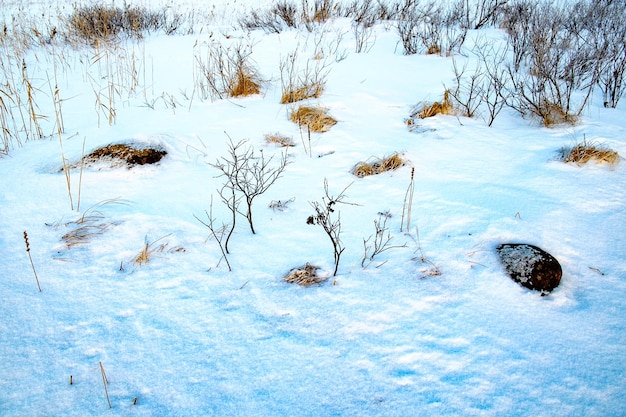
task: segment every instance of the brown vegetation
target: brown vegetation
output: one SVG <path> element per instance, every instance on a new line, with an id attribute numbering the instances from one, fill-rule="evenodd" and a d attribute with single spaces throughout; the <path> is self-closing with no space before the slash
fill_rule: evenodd
<path id="1" fill-rule="evenodd" d="M 395 153 L 387 157 L 380 159 L 377 158 L 368 162 L 360 162 L 355 165 L 351 171 L 351 173 L 360 178 L 371 175 L 374 175 L 397 169 L 406 163 L 399 153 Z"/>
<path id="2" fill-rule="evenodd" d="M 581 143 L 573 147 L 563 147 L 561 150 L 561 159 L 567 163 L 575 163 L 580 166 L 592 161 L 599 163 L 606 163 L 610 165 L 614 165 L 618 163 L 620 159 L 619 154 L 604 145 L 587 142 L 586 140 Z"/>
<path id="3" fill-rule="evenodd" d="M 328 277 L 319 276 L 317 272 L 318 272 L 319 268 L 309 263 L 307 263 L 300 267 L 294 268 L 286 275 L 284 276 L 284 280 L 289 283 L 295 283 L 299 285 L 305 286 L 309 286 L 313 285 L 320 284 L 328 280 Z"/>
<path id="4" fill-rule="evenodd" d="M 123 165 L 130 167 L 137 165 L 153 164 L 159 162 L 167 153 L 164 149 L 145 147 L 136 147 L 130 144 L 111 144 L 97 149 L 83 157 L 83 163 L 87 166 L 92 165 L 100 161 L 105 161 L 110 162 L 112 167 Z"/>
<path id="5" fill-rule="evenodd" d="M 320 107 L 300 106 L 290 114 L 290 120 L 291 120 L 301 126 L 308 126 L 312 132 L 326 132 L 338 122 L 331 116 L 327 114 L 327 110 Z"/>

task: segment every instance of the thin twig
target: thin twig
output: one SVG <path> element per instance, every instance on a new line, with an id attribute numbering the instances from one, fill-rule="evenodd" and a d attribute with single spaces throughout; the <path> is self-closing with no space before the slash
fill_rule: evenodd
<path id="1" fill-rule="evenodd" d="M 108 380 L 101 361 L 100 360 L 99 364 L 102 376 L 104 389 L 105 391 L 107 402 L 109 406 L 109 408 L 112 408 L 107 388 Z"/>
<path id="2" fill-rule="evenodd" d="M 24 237 L 26 248 L 34 275 L 36 280 L 39 292 L 41 292 L 42 291 L 40 285 L 36 271 L 34 265 L 30 251 L 28 236 L 26 231 L 24 231 Z"/>

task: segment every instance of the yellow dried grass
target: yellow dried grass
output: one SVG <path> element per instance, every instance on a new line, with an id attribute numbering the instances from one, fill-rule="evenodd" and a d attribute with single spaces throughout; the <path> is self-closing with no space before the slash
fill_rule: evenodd
<path id="1" fill-rule="evenodd" d="M 399 153 L 395 153 L 387 157 L 380 159 L 375 159 L 369 162 L 360 162 L 355 165 L 351 171 L 352 174 L 360 178 L 371 175 L 376 175 L 388 171 L 395 170 L 402 166 L 406 163 Z"/>
<path id="2" fill-rule="evenodd" d="M 284 280 L 289 283 L 295 283 L 302 286 L 306 286 L 317 285 L 322 283 L 326 281 L 328 277 L 319 276 L 317 272 L 319 268 L 309 263 L 307 263 L 300 267 L 292 269 L 286 276 L 285 274 Z"/>
<path id="3" fill-rule="evenodd" d="M 283 92 L 281 96 L 280 104 L 286 104 L 293 103 L 311 98 L 316 98 L 320 97 L 323 92 L 324 87 L 322 83 L 318 82 L 314 83 L 309 83 L 305 84 L 300 87 L 291 89 Z"/>
<path id="4" fill-rule="evenodd" d="M 274 133 L 270 134 L 265 134 L 264 137 L 267 144 L 274 144 L 283 147 L 291 147 L 295 146 L 295 144 L 292 137 L 280 134 L 281 133 Z"/>
<path id="5" fill-rule="evenodd" d="M 231 97 L 241 97 L 258 94 L 261 92 L 261 80 L 255 72 L 247 68 L 239 68 L 230 81 L 228 87 L 228 95 Z"/>
<path id="6" fill-rule="evenodd" d="M 449 97 L 449 91 L 445 90 L 443 100 L 442 102 L 435 102 L 429 105 L 424 105 L 421 111 L 417 112 L 416 116 L 421 119 L 432 117 L 439 114 L 449 115 L 454 113 L 454 109 Z"/>
<path id="7" fill-rule="evenodd" d="M 308 126 L 311 131 L 321 133 L 326 132 L 338 122 L 326 112 L 328 110 L 320 107 L 304 106 L 299 106 L 297 110 L 293 111 L 290 115 L 290 120 L 301 126 Z"/>
<path id="8" fill-rule="evenodd" d="M 562 160 L 567 163 L 575 163 L 580 166 L 592 161 L 599 163 L 605 163 L 612 166 L 618 163 L 620 159 L 619 154 L 605 145 L 595 143 L 591 143 L 586 141 L 569 148 L 564 147 L 561 151 Z"/>

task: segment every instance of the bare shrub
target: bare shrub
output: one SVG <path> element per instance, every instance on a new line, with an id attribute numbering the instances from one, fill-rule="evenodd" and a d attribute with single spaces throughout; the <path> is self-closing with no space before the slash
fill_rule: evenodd
<path id="1" fill-rule="evenodd" d="M 470 29 L 479 29 L 487 25 L 495 24 L 502 12 L 503 8 L 507 6 L 510 0 L 458 0 L 456 4 L 457 9 L 463 10 L 465 26 Z"/>
<path id="2" fill-rule="evenodd" d="M 227 206 L 233 214 L 233 228 L 234 224 L 235 213 L 239 212 L 246 217 L 252 233 L 256 233 L 254 228 L 252 212 L 253 203 L 256 198 L 266 192 L 282 175 L 288 163 L 286 151 L 282 153 L 276 166 L 272 166 L 274 155 L 266 159 L 262 149 L 257 156 L 253 147 L 245 139 L 235 143 L 229 139 L 228 150 L 228 156 L 222 157 L 210 165 L 221 172 L 219 176 L 225 178 L 224 186 L 219 192 Z M 238 211 L 238 200 L 243 200 L 246 208 L 244 212 Z"/>
<path id="3" fill-rule="evenodd" d="M 419 0 L 406 0 L 400 10 L 398 22 L 396 26 L 406 55 L 416 54 L 421 52 L 429 54 L 437 54 L 448 56 L 460 50 L 467 34 L 467 27 L 461 24 L 462 20 L 462 10 L 457 9 L 454 5 L 437 3 L 433 1 L 423 3 Z"/>
<path id="4" fill-rule="evenodd" d="M 395 245 L 391 245 L 392 236 L 387 225 L 387 222 L 391 215 L 388 211 L 378 213 L 378 217 L 374 220 L 375 232 L 366 239 L 363 239 L 364 253 L 361 263 L 362 268 L 367 268 L 374 260 L 376 256 L 388 250 L 395 248 L 406 247 L 406 243 L 399 246 Z M 382 266 L 386 262 L 384 262 L 376 266 L 378 267 Z"/>
<path id="5" fill-rule="evenodd" d="M 313 31 L 315 24 L 322 24 L 329 20 L 333 15 L 336 10 L 335 4 L 330 0 L 301 0 L 301 4 L 302 22 L 310 33 Z"/>
<path id="6" fill-rule="evenodd" d="M 506 13 L 504 21 L 514 53 L 514 60 L 507 70 L 508 78 L 507 82 L 510 94 L 507 104 L 522 114 L 538 117 L 545 126 L 562 123 L 575 123 L 591 97 L 593 90 L 599 79 L 601 60 L 594 42 L 586 41 L 588 31 L 577 23 L 584 17 L 579 8 L 567 9 L 553 3 L 543 2 L 536 4 L 525 3 L 521 0 L 513 7 L 514 13 Z"/>
<path id="7" fill-rule="evenodd" d="M 267 33 L 280 33 L 288 28 L 297 28 L 299 21 L 299 11 L 296 4 L 287 0 L 283 0 L 278 2 L 266 10 L 253 10 L 247 15 L 239 19 L 239 24 L 244 28 L 249 30 L 260 29 Z"/>
<path id="8" fill-rule="evenodd" d="M 194 216 L 199 222 L 210 230 L 210 238 L 214 238 L 218 244 L 222 255 L 218 264 L 224 259 L 230 272 L 232 268 L 228 259 L 228 242 L 233 231 L 235 225 L 236 209 L 237 205 L 232 209 L 231 213 L 233 216 L 233 222 L 230 224 L 222 223 L 220 227 L 216 224 L 216 220 L 213 214 L 213 196 L 211 196 L 210 208 L 209 211 L 205 211 L 207 220 L 200 219 L 199 217 L 194 214 Z M 227 204 L 232 204 L 228 201 L 226 201 Z"/>
<path id="9" fill-rule="evenodd" d="M 406 163 L 399 153 L 394 153 L 389 156 L 382 158 L 375 158 L 372 160 L 365 162 L 359 162 L 352 168 L 351 173 L 360 178 L 371 175 L 376 175 L 381 173 L 398 169 Z"/>
<path id="10" fill-rule="evenodd" d="M 324 231 L 330 240 L 333 248 L 334 264 L 334 269 L 333 276 L 336 276 L 338 269 L 341 256 L 345 249 L 340 238 L 341 232 L 341 221 L 340 212 L 337 207 L 338 204 L 351 204 L 345 201 L 347 197 L 345 193 L 347 189 L 351 184 L 346 187 L 335 197 L 330 194 L 328 186 L 328 182 L 325 178 L 324 183 L 324 190 L 325 194 L 320 201 L 309 202 L 313 208 L 315 213 L 307 218 L 307 224 L 321 226 Z"/>
<path id="11" fill-rule="evenodd" d="M 611 166 L 615 165 L 619 162 L 620 158 L 619 154 L 615 151 L 611 149 L 606 145 L 594 142 L 589 142 L 584 140 L 582 142 L 570 147 L 563 147 L 560 151 L 560 159 L 566 163 L 574 163 L 580 166 L 592 161 L 599 163 L 605 163 Z"/>
<path id="12" fill-rule="evenodd" d="M 605 107 L 612 108 L 616 107 L 625 90 L 626 70 L 626 27 L 623 10 L 623 4 L 611 1 L 595 1 L 579 0 L 572 7 L 571 17 L 567 22 L 567 28 L 586 55 L 587 59 L 582 61 L 584 70 L 598 70 L 597 81 L 603 95 L 603 103 Z"/>
<path id="13" fill-rule="evenodd" d="M 301 126 L 306 126 L 313 132 L 317 132 L 321 133 L 326 132 L 338 122 L 326 112 L 328 110 L 320 107 L 306 106 L 300 106 L 290 114 L 290 120 Z"/>

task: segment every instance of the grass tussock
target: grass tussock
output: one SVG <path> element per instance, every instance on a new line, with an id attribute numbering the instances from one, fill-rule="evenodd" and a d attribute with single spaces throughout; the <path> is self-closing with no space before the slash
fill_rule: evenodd
<path id="1" fill-rule="evenodd" d="M 532 112 L 540 118 L 543 125 L 547 127 L 564 124 L 576 124 L 578 117 L 567 112 L 559 105 L 548 101 L 544 101 Z"/>
<path id="2" fill-rule="evenodd" d="M 406 164 L 405 161 L 399 153 L 395 153 L 387 157 L 380 159 L 377 158 L 371 161 L 365 162 L 360 162 L 355 165 L 351 171 L 352 174 L 360 178 L 371 175 L 376 175 L 385 172 L 395 170 Z"/>
<path id="3" fill-rule="evenodd" d="M 612 166 L 618 163 L 620 159 L 619 154 L 605 145 L 585 141 L 572 147 L 563 147 L 560 152 L 561 154 L 561 160 L 566 163 L 574 163 L 580 166 L 592 161 L 598 163 L 605 163 Z"/>
<path id="4" fill-rule="evenodd" d="M 159 162 L 168 152 L 157 147 L 146 147 L 136 146 L 132 144 L 112 144 L 97 149 L 82 158 L 82 163 L 86 166 L 91 166 L 97 163 L 102 162 L 109 163 L 111 167 L 126 166 L 130 168 L 137 165 L 153 164 Z"/>
<path id="5" fill-rule="evenodd" d="M 324 88 L 323 82 L 312 82 L 310 83 L 306 83 L 302 86 L 284 91 L 281 96 L 280 104 L 286 104 L 293 103 L 301 101 L 312 98 L 318 98 L 322 95 Z"/>
<path id="6" fill-rule="evenodd" d="M 230 81 L 228 84 L 228 95 L 235 98 L 248 96 L 258 94 L 261 92 L 261 83 L 262 81 L 256 72 L 245 66 L 238 68 L 236 72 L 232 76 Z"/>
<path id="7" fill-rule="evenodd" d="M 105 200 L 89 208 L 76 220 L 64 223 L 62 226 L 69 229 L 61 238 L 68 249 L 81 245 L 88 244 L 95 238 L 103 234 L 118 223 L 112 221 L 108 221 L 100 208 L 112 204 L 125 204 L 124 200 L 116 199 Z M 59 227 L 59 223 L 50 226 Z"/>
<path id="8" fill-rule="evenodd" d="M 454 109 L 451 101 L 449 95 L 449 91 L 445 90 L 442 102 L 435 102 L 429 105 L 426 104 L 420 107 L 422 108 L 417 112 L 416 117 L 420 119 L 423 119 L 435 116 L 439 114 L 449 115 L 454 113 Z"/>
<path id="9" fill-rule="evenodd" d="M 150 11 L 142 7 L 126 5 L 124 8 L 106 5 L 96 4 L 92 5 L 77 7 L 67 20 L 67 22 L 70 32 L 80 38 L 91 42 L 118 37 L 123 34 L 130 37 L 138 38 L 142 38 L 145 31 L 156 30 L 163 26 L 164 15 L 160 13 Z"/>
<path id="10" fill-rule="evenodd" d="M 328 280 L 328 277 L 318 275 L 319 268 L 309 263 L 304 264 L 306 265 L 292 269 L 286 276 L 285 274 L 284 280 L 289 283 L 294 283 L 303 286 L 307 286 L 318 285 Z"/>
<path id="11" fill-rule="evenodd" d="M 269 134 L 265 134 L 264 136 L 266 144 L 271 144 L 276 145 L 282 147 L 294 147 L 295 145 L 292 137 L 288 136 L 278 133 L 273 133 Z"/>
<path id="12" fill-rule="evenodd" d="M 290 120 L 301 126 L 307 126 L 311 131 L 321 133 L 326 132 L 338 122 L 331 116 L 329 115 L 326 109 L 320 107 L 304 106 L 300 106 L 290 114 Z"/>

